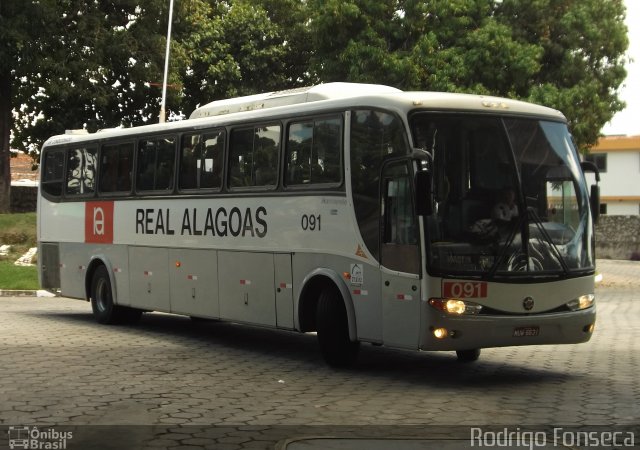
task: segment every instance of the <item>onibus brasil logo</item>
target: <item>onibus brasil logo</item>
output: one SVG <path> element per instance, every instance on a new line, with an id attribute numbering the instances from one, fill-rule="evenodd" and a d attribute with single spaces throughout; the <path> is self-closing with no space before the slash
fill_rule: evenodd
<path id="1" fill-rule="evenodd" d="M 62 450 L 67 448 L 67 442 L 73 438 L 73 433 L 70 431 L 61 432 L 51 428 L 41 430 L 35 426 L 31 427 L 27 426 L 10 426 L 8 430 L 9 444 L 9 449 L 47 450 Z"/>

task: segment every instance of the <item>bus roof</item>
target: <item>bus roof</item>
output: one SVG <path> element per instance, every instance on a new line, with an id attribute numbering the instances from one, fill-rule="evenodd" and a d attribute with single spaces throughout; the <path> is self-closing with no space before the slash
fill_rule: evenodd
<path id="1" fill-rule="evenodd" d="M 64 135 L 53 136 L 46 141 L 44 145 L 53 145 L 136 135 L 140 133 L 171 132 L 186 128 L 203 128 L 209 126 L 219 126 L 246 121 L 256 121 L 271 117 L 319 112 L 323 110 L 362 107 L 374 107 L 390 109 L 405 113 L 417 109 L 433 111 L 456 111 L 527 115 L 565 121 L 565 117 L 557 110 L 535 104 L 504 98 L 469 94 L 417 91 L 403 91 L 389 86 L 353 83 L 328 83 L 315 86 L 215 101 L 204 105 L 196 109 L 187 120 L 125 128 L 114 128 L 100 131 L 96 133 L 86 134 L 72 132 Z"/>
<path id="2" fill-rule="evenodd" d="M 198 108 L 191 114 L 190 119 L 194 119 L 240 112 L 271 108 L 281 106 L 293 105 L 324 100 L 344 98 L 351 98 L 364 95 L 370 95 L 390 93 L 401 93 L 402 91 L 392 87 L 381 85 L 336 82 L 301 88 L 222 100 L 211 102 Z"/>

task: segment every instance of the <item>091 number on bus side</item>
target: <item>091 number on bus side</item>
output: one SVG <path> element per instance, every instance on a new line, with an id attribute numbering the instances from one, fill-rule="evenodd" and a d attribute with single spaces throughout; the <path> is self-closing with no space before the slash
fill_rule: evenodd
<path id="1" fill-rule="evenodd" d="M 302 230 L 307 231 L 321 231 L 321 214 L 316 215 L 310 214 L 304 214 L 301 218 L 301 226 Z"/>

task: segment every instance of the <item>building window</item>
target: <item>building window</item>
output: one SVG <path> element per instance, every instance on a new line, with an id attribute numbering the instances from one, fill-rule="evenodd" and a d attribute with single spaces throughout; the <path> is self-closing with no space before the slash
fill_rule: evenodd
<path id="1" fill-rule="evenodd" d="M 599 210 L 601 215 L 606 215 L 607 213 L 607 204 L 605 203 L 601 203 L 600 206 Z"/>
<path id="2" fill-rule="evenodd" d="M 607 172 L 607 153 L 595 153 L 593 154 L 586 155 L 586 161 L 593 162 L 601 173 Z"/>

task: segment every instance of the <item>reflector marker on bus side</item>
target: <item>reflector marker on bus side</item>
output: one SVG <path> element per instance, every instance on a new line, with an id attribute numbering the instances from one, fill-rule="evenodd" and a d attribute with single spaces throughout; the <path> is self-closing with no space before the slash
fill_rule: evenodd
<path id="1" fill-rule="evenodd" d="M 241 285 L 249 285 L 251 284 L 251 280 L 241 279 L 240 282 Z"/>
<path id="2" fill-rule="evenodd" d="M 190 280 L 197 281 L 198 277 L 195 275 L 187 275 L 187 279 Z"/>
<path id="3" fill-rule="evenodd" d="M 397 300 L 405 300 L 409 301 L 413 300 L 413 296 L 409 294 L 397 294 L 396 297 Z"/>
<path id="4" fill-rule="evenodd" d="M 113 269 L 114 273 L 121 273 L 122 271 L 122 269 L 120 268 L 115 268 Z"/>
<path id="5" fill-rule="evenodd" d="M 87 267 L 83 265 L 79 265 L 78 268 L 78 270 L 85 270 L 86 268 Z"/>
<path id="6" fill-rule="evenodd" d="M 290 289 L 292 288 L 292 284 L 288 283 L 281 282 L 283 283 L 279 283 L 279 287 L 282 289 Z"/>
<path id="7" fill-rule="evenodd" d="M 62 269 L 66 268 L 66 264 L 62 263 L 61 264 L 60 262 L 59 267 Z"/>
<path id="8" fill-rule="evenodd" d="M 151 271 L 144 271 L 144 275 L 147 276 L 152 276 L 153 274 L 153 272 Z"/>
<path id="9" fill-rule="evenodd" d="M 367 290 L 355 289 L 352 291 L 354 295 L 368 296 L 368 292 Z"/>

